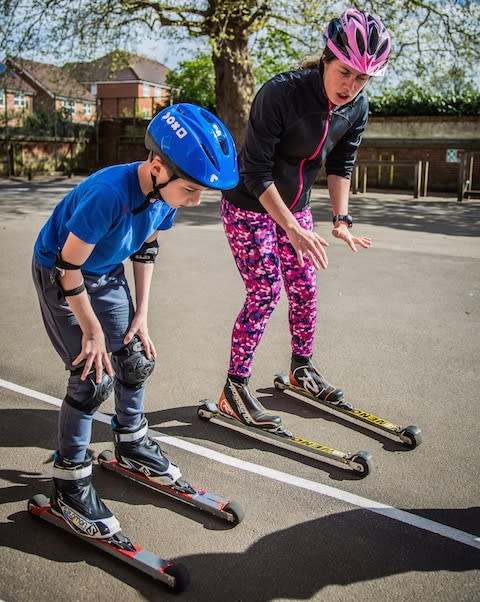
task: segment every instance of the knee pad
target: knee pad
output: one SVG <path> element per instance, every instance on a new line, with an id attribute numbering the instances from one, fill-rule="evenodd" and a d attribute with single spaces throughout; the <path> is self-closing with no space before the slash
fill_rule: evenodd
<path id="1" fill-rule="evenodd" d="M 154 358 L 148 359 L 145 354 L 143 345 L 138 337 L 134 337 L 130 343 L 118 351 L 112 353 L 112 365 L 116 375 L 120 382 L 126 386 L 133 389 L 140 389 L 154 370 L 155 362 Z"/>
<path id="2" fill-rule="evenodd" d="M 95 381 L 95 370 L 93 370 L 88 373 L 87 379 L 83 382 L 82 393 L 84 389 L 88 397 L 83 401 L 79 401 L 73 398 L 71 395 L 67 394 L 64 400 L 67 404 L 76 409 L 84 412 L 90 415 L 94 414 L 100 405 L 107 400 L 113 390 L 114 384 L 113 380 L 107 373 L 103 372 L 102 376 L 102 380 L 98 385 Z M 82 373 L 78 370 L 70 373 L 75 376 Z"/>

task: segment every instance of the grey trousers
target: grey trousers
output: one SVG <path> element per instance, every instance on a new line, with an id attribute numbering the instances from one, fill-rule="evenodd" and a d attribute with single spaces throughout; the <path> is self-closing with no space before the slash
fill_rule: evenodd
<path id="1" fill-rule="evenodd" d="M 32 276 L 38 296 L 43 320 L 47 333 L 55 349 L 64 363 L 66 370 L 77 372 L 69 376 L 66 393 L 77 402 L 77 406 L 90 397 L 92 384 L 87 381 L 81 381 L 78 372 L 79 366 L 72 366 L 72 362 L 81 352 L 82 332 L 76 318 L 58 287 L 50 282 L 50 269 L 39 265 L 34 259 L 32 263 Z M 84 280 L 92 307 L 104 331 L 107 351 L 116 352 L 124 346 L 123 341 L 134 315 L 134 306 L 122 263 L 111 272 L 101 276 L 84 274 Z M 93 416 L 69 405 L 64 400 L 60 410 L 58 430 L 58 443 L 60 455 L 74 462 L 82 462 L 91 439 Z M 135 390 L 124 385 L 114 376 L 115 409 L 118 423 L 126 427 L 135 427 L 140 424 L 144 409 L 144 387 Z"/>

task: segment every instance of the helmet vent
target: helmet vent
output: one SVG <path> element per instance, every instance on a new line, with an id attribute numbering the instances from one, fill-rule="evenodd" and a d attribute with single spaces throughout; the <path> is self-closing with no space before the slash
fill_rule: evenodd
<path id="1" fill-rule="evenodd" d="M 388 42 L 386 39 L 379 48 L 375 54 L 376 58 L 377 57 L 383 56 L 381 55 L 386 52 L 388 46 Z"/>
<path id="2" fill-rule="evenodd" d="M 360 31 L 357 29 L 355 33 L 356 33 L 356 40 L 360 56 L 363 56 L 365 53 L 365 44 L 362 36 Z"/>
<path id="3" fill-rule="evenodd" d="M 228 154 L 228 147 L 224 139 L 218 139 L 219 144 L 221 149 L 225 156 L 229 155 Z"/>
<path id="4" fill-rule="evenodd" d="M 370 31 L 368 42 L 368 51 L 370 55 L 374 54 L 375 53 L 375 49 L 378 47 L 379 39 L 378 31 L 376 27 L 372 27 Z"/>
<path id="5" fill-rule="evenodd" d="M 204 111 L 201 111 L 202 117 L 209 123 L 214 123 L 213 119 L 211 118 L 209 114 Z"/>
<path id="6" fill-rule="evenodd" d="M 206 155 L 214 167 L 218 170 L 218 165 L 217 165 L 215 160 L 208 148 L 203 144 L 201 146 Z"/>

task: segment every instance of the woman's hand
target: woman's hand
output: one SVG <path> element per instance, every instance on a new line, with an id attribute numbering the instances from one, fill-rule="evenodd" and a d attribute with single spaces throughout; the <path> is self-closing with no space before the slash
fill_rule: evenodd
<path id="1" fill-rule="evenodd" d="M 304 267 L 304 259 L 306 256 L 317 270 L 320 268 L 326 269 L 328 265 L 328 259 L 325 248 L 330 245 L 315 232 L 312 232 L 303 228 L 297 223 L 295 227 L 286 232 L 290 242 L 295 249 L 300 266 Z"/>
<path id="2" fill-rule="evenodd" d="M 351 232 L 347 225 L 341 223 L 333 228 L 332 232 L 333 236 L 342 240 L 350 247 L 353 252 L 359 252 L 356 246 L 357 244 L 366 249 L 370 247 L 372 243 L 372 239 L 368 237 L 360 237 L 352 236 Z"/>

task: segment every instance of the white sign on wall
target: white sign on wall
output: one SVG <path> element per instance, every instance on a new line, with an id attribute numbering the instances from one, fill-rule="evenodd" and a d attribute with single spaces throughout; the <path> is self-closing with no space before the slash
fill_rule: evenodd
<path id="1" fill-rule="evenodd" d="M 460 163 L 462 159 L 462 156 L 464 151 L 460 149 L 447 149 L 446 154 L 446 162 L 449 163 Z"/>

